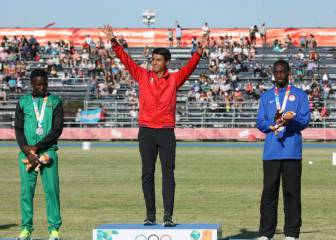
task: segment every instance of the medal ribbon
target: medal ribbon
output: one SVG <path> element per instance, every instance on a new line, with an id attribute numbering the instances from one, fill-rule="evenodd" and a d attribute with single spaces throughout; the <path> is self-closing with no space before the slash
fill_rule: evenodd
<path id="1" fill-rule="evenodd" d="M 47 95 L 46 97 L 44 97 L 42 106 L 41 111 L 41 113 L 39 113 L 38 108 L 37 101 L 38 100 L 33 97 L 32 97 L 34 108 L 36 119 L 38 123 L 38 127 L 41 128 L 42 128 L 42 126 L 45 110 L 48 97 Z"/>
<path id="2" fill-rule="evenodd" d="M 279 92 L 277 87 L 275 87 L 274 92 L 275 96 L 275 100 L 277 109 L 277 112 L 278 110 L 280 114 L 284 112 L 285 110 L 289 95 L 291 89 L 291 85 L 288 85 L 286 89 L 286 91 L 285 96 L 281 107 L 279 97 Z"/>

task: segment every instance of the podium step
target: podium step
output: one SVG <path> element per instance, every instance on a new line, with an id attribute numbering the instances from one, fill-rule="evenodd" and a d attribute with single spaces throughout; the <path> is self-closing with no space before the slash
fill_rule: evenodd
<path id="1" fill-rule="evenodd" d="M 219 224 L 178 224 L 173 227 L 164 227 L 161 225 L 145 226 L 141 224 L 105 224 L 100 226 L 93 230 L 93 240 L 218 240 L 222 238 L 221 225 Z"/>

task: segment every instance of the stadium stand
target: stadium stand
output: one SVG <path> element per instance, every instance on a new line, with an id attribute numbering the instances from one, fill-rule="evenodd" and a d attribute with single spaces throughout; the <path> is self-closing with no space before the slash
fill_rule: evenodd
<path id="1" fill-rule="evenodd" d="M 273 85 L 272 81 L 271 64 L 280 58 L 290 61 L 292 71 L 291 82 L 308 93 L 313 118 L 310 127 L 317 128 L 336 128 L 336 114 L 336 49 L 332 47 L 318 47 L 312 38 L 306 39 L 304 44 L 299 47 L 294 47 L 289 40 L 282 44 L 275 40 L 270 46 L 258 47 L 251 44 L 247 38 L 236 43 L 227 37 L 223 37 L 218 43 L 212 43 L 207 54 L 202 59 L 194 73 L 178 92 L 177 107 L 177 127 L 232 128 L 255 127 L 255 121 L 258 105 L 258 99 L 261 93 Z M 88 36 L 81 47 L 71 46 L 61 40 L 57 42 L 49 42 L 44 46 L 40 46 L 33 36 L 29 38 L 2 38 L 0 50 L 0 128 L 13 128 L 14 113 L 16 104 L 19 97 L 30 91 L 29 80 L 29 74 L 33 69 L 42 67 L 47 69 L 49 74 L 49 90 L 61 96 L 67 106 L 65 114 L 65 125 L 69 127 L 136 127 L 138 106 L 137 98 L 138 90 L 135 82 L 111 51 L 110 46 L 101 40 L 95 42 Z M 190 48 L 171 48 L 172 56 L 170 71 L 177 71 L 189 58 L 194 46 Z M 98 124 L 82 124 L 78 119 L 79 108 L 85 110 L 102 108 L 104 116 Z M 150 48 L 126 48 L 129 53 L 136 62 L 145 68 L 150 68 Z"/>

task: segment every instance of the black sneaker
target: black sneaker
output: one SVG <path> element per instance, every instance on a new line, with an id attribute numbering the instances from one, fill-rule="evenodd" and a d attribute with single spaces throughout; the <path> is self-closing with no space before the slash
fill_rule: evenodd
<path id="1" fill-rule="evenodd" d="M 144 225 L 147 226 L 155 225 L 156 223 L 156 219 L 155 215 L 147 215 L 147 217 L 144 221 Z"/>
<path id="2" fill-rule="evenodd" d="M 163 221 L 163 226 L 166 227 L 174 227 L 175 225 L 175 224 L 172 219 L 172 216 L 170 215 L 165 215 Z"/>

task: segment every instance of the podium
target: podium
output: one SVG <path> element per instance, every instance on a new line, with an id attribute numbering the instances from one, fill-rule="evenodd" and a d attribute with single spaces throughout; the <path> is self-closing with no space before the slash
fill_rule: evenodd
<path id="1" fill-rule="evenodd" d="M 99 226 L 93 230 L 93 240 L 218 240 L 222 238 L 221 225 L 219 224 L 177 224 L 173 227 L 164 227 L 161 225 L 145 226 L 141 224 L 105 224 Z"/>

